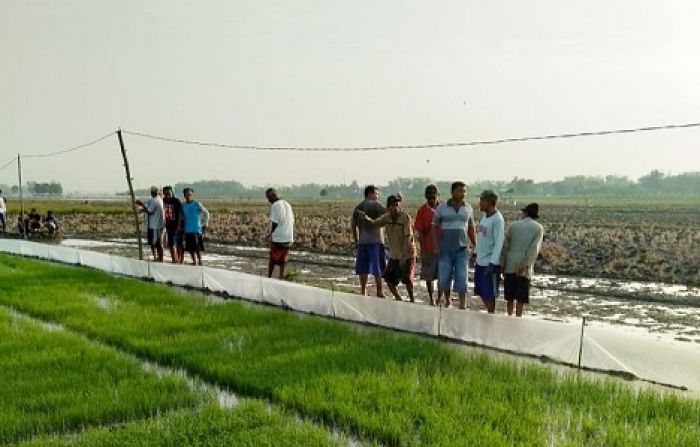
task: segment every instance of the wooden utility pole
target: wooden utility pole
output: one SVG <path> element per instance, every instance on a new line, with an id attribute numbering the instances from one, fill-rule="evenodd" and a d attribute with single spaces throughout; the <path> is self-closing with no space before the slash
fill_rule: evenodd
<path id="1" fill-rule="evenodd" d="M 134 206 L 135 198 L 130 170 L 122 135 L 121 128 L 117 132 L 125 169 L 126 173 L 126 177 L 131 199 L 131 205 L 133 213 L 139 252 L 139 259 L 143 261 L 143 247 L 141 235 L 139 214 Z"/>
<path id="2" fill-rule="evenodd" d="M 27 228 L 24 221 L 23 193 L 22 186 L 22 178 L 21 161 L 21 157 L 19 153 L 17 157 L 18 173 L 18 182 L 20 202 L 20 214 L 19 223 L 23 229 L 22 234 L 24 239 L 27 239 Z"/>

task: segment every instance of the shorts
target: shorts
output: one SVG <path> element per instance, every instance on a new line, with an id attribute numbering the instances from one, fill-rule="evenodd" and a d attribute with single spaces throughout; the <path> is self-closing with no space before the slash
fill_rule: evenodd
<path id="1" fill-rule="evenodd" d="M 384 272 L 383 277 L 388 284 L 396 286 L 401 282 L 406 285 L 413 285 L 416 260 L 413 258 L 403 261 L 395 259 L 390 259 Z"/>
<path id="2" fill-rule="evenodd" d="M 434 253 L 421 253 L 421 270 L 420 279 L 427 281 L 432 281 L 438 278 L 438 271 L 439 255 Z"/>
<path id="3" fill-rule="evenodd" d="M 519 276 L 514 273 L 506 273 L 504 276 L 504 291 L 505 299 L 509 301 L 515 300 L 521 303 L 528 304 L 529 302 L 530 280 L 529 278 L 523 276 Z"/>
<path id="4" fill-rule="evenodd" d="M 386 267 L 386 262 L 384 245 L 379 243 L 373 244 L 362 244 L 358 246 L 358 251 L 356 261 L 355 271 L 357 275 L 366 275 L 371 274 L 376 277 L 381 277 Z"/>
<path id="5" fill-rule="evenodd" d="M 487 266 L 481 266 L 477 264 L 475 267 L 474 276 L 474 293 L 485 300 L 495 300 L 499 293 L 500 277 L 500 266 L 494 266 L 494 272 L 490 275 L 486 273 Z"/>
<path id="6" fill-rule="evenodd" d="M 202 236 L 198 233 L 185 233 L 184 237 L 185 241 L 185 250 L 189 252 L 199 252 L 199 241 Z"/>
<path id="7" fill-rule="evenodd" d="M 163 230 L 161 229 L 163 228 L 159 229 L 148 228 L 148 244 L 152 247 L 162 246 L 162 236 Z"/>
<path id="8" fill-rule="evenodd" d="M 176 246 L 181 247 L 183 244 L 183 239 L 182 232 L 178 232 L 176 227 L 166 227 L 167 239 L 167 245 L 170 249 Z"/>
<path id="9" fill-rule="evenodd" d="M 461 249 L 450 251 L 444 250 L 440 251 L 438 269 L 438 288 L 439 292 L 449 292 L 451 289 L 460 294 L 467 293 L 467 264 L 468 252 L 466 248 Z"/>
<path id="10" fill-rule="evenodd" d="M 289 245 L 275 242 L 270 242 L 270 263 L 273 265 L 281 265 L 285 264 L 288 260 L 289 252 Z"/>

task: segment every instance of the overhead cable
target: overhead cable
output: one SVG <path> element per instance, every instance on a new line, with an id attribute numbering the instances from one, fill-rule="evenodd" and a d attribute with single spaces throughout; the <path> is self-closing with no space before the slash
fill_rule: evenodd
<path id="1" fill-rule="evenodd" d="M 418 144 L 375 146 L 342 147 L 274 146 L 258 146 L 208 142 L 168 137 L 126 130 L 121 131 L 125 134 L 156 140 L 188 145 L 242 150 L 265 151 L 290 151 L 313 152 L 349 152 L 382 151 L 412 149 L 455 148 L 472 146 L 502 144 L 529 141 L 561 139 L 634 133 L 700 127 L 700 122 L 695 123 L 671 124 L 620 129 L 593 131 L 570 133 L 497 139 L 491 140 L 482 140 L 463 142 L 454 142 L 430 144 Z"/>

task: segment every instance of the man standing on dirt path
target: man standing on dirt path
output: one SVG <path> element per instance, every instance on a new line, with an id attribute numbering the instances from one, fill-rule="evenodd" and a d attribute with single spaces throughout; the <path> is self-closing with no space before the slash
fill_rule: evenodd
<path id="1" fill-rule="evenodd" d="M 6 202 L 3 196 L 2 195 L 2 190 L 0 190 L 0 233 L 5 233 L 6 229 L 6 212 L 7 214 Z"/>
<path id="2" fill-rule="evenodd" d="M 382 275 L 386 267 L 383 229 L 375 227 L 360 216 L 362 212 L 372 219 L 376 219 L 386 213 L 386 209 L 378 202 L 379 194 L 378 188 L 373 185 L 368 185 L 364 192 L 365 199 L 354 208 L 351 223 L 351 227 L 353 238 L 356 248 L 356 261 L 355 270 L 360 279 L 361 291 L 362 296 L 367 296 L 367 287 L 368 277 L 370 273 L 374 276 L 376 287 L 376 297 L 385 298 L 382 283 Z"/>
<path id="3" fill-rule="evenodd" d="M 293 242 L 294 238 L 294 228 L 295 220 L 293 210 L 290 204 L 286 201 L 280 198 L 277 192 L 274 188 L 269 188 L 266 192 L 267 199 L 271 205 L 270 210 L 271 231 L 270 234 L 270 254 L 268 268 L 268 278 L 272 277 L 275 266 L 279 266 L 279 278 L 283 280 L 286 265 L 288 260 L 290 246 Z"/>
<path id="4" fill-rule="evenodd" d="M 184 188 L 183 193 L 185 201 L 182 205 L 184 224 L 184 232 L 185 250 L 191 255 L 192 265 L 202 265 L 200 246 L 201 230 L 201 223 L 202 215 L 208 216 L 209 212 L 200 202 L 194 200 L 194 190 L 191 188 Z"/>
<path id="5" fill-rule="evenodd" d="M 497 207 L 499 195 L 493 190 L 488 189 L 481 192 L 479 206 L 480 210 L 483 214 L 478 226 L 476 247 L 470 262 L 474 264 L 474 294 L 480 296 L 489 313 L 495 313 L 496 299 L 499 289 L 501 254 L 504 242 L 505 232 L 505 221 Z"/>
<path id="6" fill-rule="evenodd" d="M 432 233 L 440 230 L 432 225 L 435 215 L 435 211 L 440 203 L 438 190 L 436 186 L 431 184 L 425 188 L 425 196 L 426 202 L 417 210 L 414 227 L 420 244 L 421 268 L 421 279 L 425 281 L 429 297 L 429 301 L 430 305 L 436 305 L 434 294 L 434 282 L 438 277 L 438 262 L 439 252 L 438 245 L 434 242 L 440 238 Z"/>
<path id="7" fill-rule="evenodd" d="M 472 247 L 476 245 L 476 238 L 473 220 L 473 210 L 471 205 L 465 202 L 467 190 L 465 183 L 456 180 L 451 186 L 451 198 L 437 207 L 433 224 L 440 229 L 439 238 L 435 242 L 439 248 L 438 279 L 438 299 L 443 295 L 445 308 L 451 306 L 451 292 L 453 288 L 459 295 L 461 309 L 466 309 L 467 275 L 467 267 L 469 247 L 470 242 Z"/>
<path id="8" fill-rule="evenodd" d="M 150 191 L 151 195 L 151 199 L 145 203 L 140 200 L 135 200 L 135 206 L 142 211 L 147 213 L 148 231 L 148 242 L 151 248 L 152 254 L 154 258 L 157 262 L 163 262 L 163 245 L 162 240 L 165 221 L 165 216 L 163 203 L 163 199 L 159 196 L 157 187 L 153 186 Z"/>
<path id="9" fill-rule="evenodd" d="M 522 209 L 522 218 L 509 227 L 506 233 L 501 264 L 504 268 L 505 275 L 504 284 L 504 293 L 507 304 L 507 314 L 513 316 L 513 303 L 516 302 L 516 317 L 522 317 L 524 305 L 529 303 L 530 280 L 534 274 L 534 265 L 542 244 L 544 231 L 542 225 L 538 222 L 539 216 L 539 204 L 531 203 Z"/>
<path id="10" fill-rule="evenodd" d="M 165 222 L 167 240 L 167 244 L 170 251 L 172 263 L 182 263 L 184 256 L 183 229 L 183 221 L 182 204 L 180 200 L 174 196 L 172 186 L 163 186 Z"/>
<path id="11" fill-rule="evenodd" d="M 388 212 L 377 219 L 371 219 L 360 210 L 361 216 L 375 227 L 386 227 L 386 235 L 389 254 L 389 260 L 383 276 L 396 301 L 403 301 L 397 289 L 400 282 L 405 285 L 411 302 L 415 302 L 413 290 L 414 275 L 416 260 L 416 250 L 410 216 L 401 207 L 402 198 L 398 195 L 390 195 L 387 199 L 387 206 Z"/>

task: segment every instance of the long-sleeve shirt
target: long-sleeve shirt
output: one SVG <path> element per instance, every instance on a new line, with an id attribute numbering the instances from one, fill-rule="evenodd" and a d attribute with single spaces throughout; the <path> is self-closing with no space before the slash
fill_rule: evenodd
<path id="1" fill-rule="evenodd" d="M 544 232 L 542 225 L 536 221 L 528 217 L 516 222 L 508 228 L 505 239 L 502 264 L 505 268 L 504 273 L 515 273 L 522 267 L 526 268 L 525 276 L 529 278 L 534 275 L 534 265 L 542 244 Z"/>
<path id="2" fill-rule="evenodd" d="M 485 215 L 482 217 L 477 230 L 477 241 L 475 251 L 477 256 L 476 263 L 481 266 L 488 266 L 489 264 L 500 265 L 502 248 L 504 243 L 505 235 L 505 222 L 501 212 L 497 210 L 491 215 Z"/>
<path id="3" fill-rule="evenodd" d="M 368 222 L 375 227 L 386 227 L 386 237 L 390 259 L 402 260 L 410 259 L 416 257 L 416 247 L 414 242 L 411 218 L 407 213 L 402 211 L 396 216 L 392 216 L 389 211 L 377 219 Z"/>

